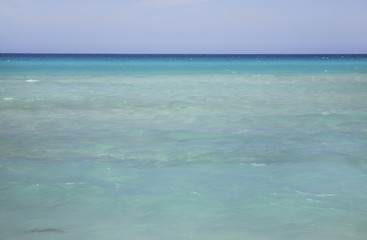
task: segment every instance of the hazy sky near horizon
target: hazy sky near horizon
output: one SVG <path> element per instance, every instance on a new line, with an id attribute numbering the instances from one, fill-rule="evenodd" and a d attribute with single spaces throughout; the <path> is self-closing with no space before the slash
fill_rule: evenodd
<path id="1" fill-rule="evenodd" d="M 245 53 L 367 53 L 367 0 L 216 0 L 53 0 L 0 0 L 0 52 L 49 53 Z"/>

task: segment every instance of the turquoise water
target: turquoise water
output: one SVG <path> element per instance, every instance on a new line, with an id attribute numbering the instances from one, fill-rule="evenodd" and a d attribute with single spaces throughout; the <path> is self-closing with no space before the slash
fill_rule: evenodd
<path id="1" fill-rule="evenodd" d="M 0 240 L 27 239 L 199 239 L 277 239 L 341 239 L 367 239 L 367 55 L 104 55 L 16 55 L 2 54 L 0 58 L 0 208 Z"/>

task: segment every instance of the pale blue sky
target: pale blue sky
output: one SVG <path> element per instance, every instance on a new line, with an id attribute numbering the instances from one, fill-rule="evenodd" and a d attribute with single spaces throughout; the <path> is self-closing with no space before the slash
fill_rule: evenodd
<path id="1" fill-rule="evenodd" d="M 78 53 L 245 53 L 367 53 L 367 0 L 171 0 L 4 0 L 0 0 L 0 52 Z"/>

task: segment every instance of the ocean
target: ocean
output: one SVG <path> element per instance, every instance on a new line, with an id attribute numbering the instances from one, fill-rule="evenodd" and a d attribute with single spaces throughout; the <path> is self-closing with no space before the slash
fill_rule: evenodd
<path id="1" fill-rule="evenodd" d="M 120 55 L 86 54 L 0 54 L 0 240 L 96 239 L 173 240 L 362 240 L 367 239 L 367 55 Z"/>

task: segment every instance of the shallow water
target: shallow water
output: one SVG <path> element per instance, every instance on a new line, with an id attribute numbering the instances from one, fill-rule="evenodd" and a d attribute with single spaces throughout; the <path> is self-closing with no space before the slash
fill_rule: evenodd
<path id="1" fill-rule="evenodd" d="M 367 55 L 309 56 L 169 55 L 0 55 L 0 206 L 0 239 L 73 239 L 77 238 L 102 239 L 365 239 L 367 235 L 367 85 Z"/>

